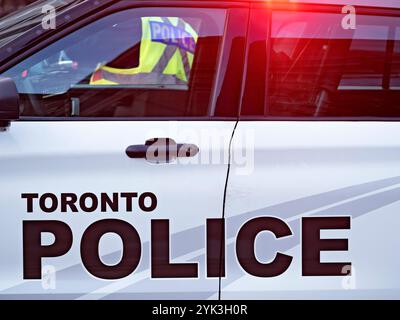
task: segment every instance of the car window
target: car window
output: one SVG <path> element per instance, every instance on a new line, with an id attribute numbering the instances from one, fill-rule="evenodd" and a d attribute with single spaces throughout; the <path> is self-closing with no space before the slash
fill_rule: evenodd
<path id="1" fill-rule="evenodd" d="M 264 54 L 266 63 L 261 69 L 265 76 L 262 92 L 261 104 L 255 107 L 248 103 L 243 111 L 244 115 L 260 115 L 276 117 L 400 117 L 399 64 L 399 18 L 369 15 L 357 15 L 356 29 L 345 29 L 342 25 L 343 15 L 331 13 L 296 12 L 274 11 L 271 16 L 271 27 L 268 41 L 263 40 L 253 48 L 253 55 Z"/>
<path id="2" fill-rule="evenodd" d="M 21 97 L 21 116 L 32 117 L 168 117 L 207 116 L 209 112 L 209 104 L 225 21 L 225 11 L 221 9 L 157 8 L 142 8 L 128 10 L 112 14 L 74 32 L 39 51 L 7 71 L 1 76 L 10 77 L 15 81 Z"/>

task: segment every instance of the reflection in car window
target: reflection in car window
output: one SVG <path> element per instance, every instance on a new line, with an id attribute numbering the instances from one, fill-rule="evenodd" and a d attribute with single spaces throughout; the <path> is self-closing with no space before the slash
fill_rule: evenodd
<path id="1" fill-rule="evenodd" d="M 400 27 L 396 27 L 396 33 L 394 47 L 394 52 L 392 66 L 392 70 L 391 74 L 392 74 L 391 80 L 390 87 L 393 90 L 400 90 Z"/>
<path id="2" fill-rule="evenodd" d="M 96 117 L 141 117 L 152 116 L 156 117 L 183 116 L 206 116 L 220 47 L 220 41 L 224 32 L 225 10 L 188 9 L 144 8 L 118 12 L 95 22 L 61 39 L 5 72 L 2 76 L 10 77 L 15 81 L 23 102 L 22 116 L 42 116 L 60 117 L 73 116 Z"/>
<path id="3" fill-rule="evenodd" d="M 251 54 L 265 54 L 267 63 L 258 69 L 268 75 L 265 80 L 263 105 L 253 108 L 249 105 L 243 111 L 244 116 L 257 114 L 266 116 L 291 117 L 400 117 L 400 91 L 396 89 L 399 82 L 399 38 L 397 29 L 400 19 L 396 17 L 384 17 L 369 15 L 357 15 L 357 29 L 344 29 L 341 24 L 343 16 L 339 14 L 329 13 L 295 12 L 276 11 L 272 13 L 272 23 L 270 41 L 254 48 L 259 48 Z"/>
<path id="4" fill-rule="evenodd" d="M 79 83 L 88 83 L 91 75 L 99 64 L 113 61 L 121 54 L 131 49 L 140 44 L 140 32 L 139 25 L 129 12 L 122 12 L 103 19 L 84 28 L 64 38 L 45 49 L 40 51 L 4 74 L 10 76 L 14 79 L 20 93 L 45 94 L 50 94 L 65 93 L 73 86 Z"/>
<path id="5" fill-rule="evenodd" d="M 50 5 L 59 13 L 60 13 L 86 0 L 38 0 L 28 6 L 23 2 L 24 7 L 5 16 L 0 18 L 0 47 L 1 47 L 14 40 L 29 30 L 36 26 L 41 25 L 43 18 L 43 9 L 46 5 Z M 10 2 L 14 2 L 16 0 L 10 0 Z"/>

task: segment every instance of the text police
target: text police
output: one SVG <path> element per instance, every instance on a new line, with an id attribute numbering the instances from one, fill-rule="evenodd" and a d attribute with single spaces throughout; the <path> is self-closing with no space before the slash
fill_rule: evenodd
<path id="1" fill-rule="evenodd" d="M 142 244 L 140 235 L 133 225 L 121 219 L 100 219 L 87 227 L 80 240 L 80 251 L 82 263 L 88 272 L 95 277 L 106 280 L 117 280 L 128 276 L 136 270 L 142 257 Z M 351 262 L 337 263 L 321 263 L 321 251 L 348 251 L 348 239 L 321 239 L 321 230 L 347 230 L 351 228 L 351 218 L 346 216 L 323 217 L 302 217 L 301 239 L 302 253 L 302 276 L 346 276 L 343 272 L 344 268 L 351 266 Z M 270 232 L 278 239 L 293 237 L 293 232 L 286 222 L 276 217 L 262 216 L 247 221 L 237 230 L 236 243 L 236 253 L 239 264 L 247 273 L 257 277 L 276 277 L 286 272 L 292 263 L 293 257 L 277 251 L 273 260 L 267 263 L 259 261 L 255 252 L 256 237 L 263 232 Z M 64 222 L 53 220 L 23 221 L 23 269 L 24 279 L 42 279 L 42 258 L 55 258 L 65 255 L 71 250 L 74 236 L 70 226 Z M 102 194 L 99 198 L 90 192 L 79 196 L 72 193 L 66 193 L 59 196 L 51 194 L 22 194 L 21 198 L 26 201 L 26 212 L 31 215 L 37 207 L 47 214 L 58 209 L 64 212 L 69 209 L 76 213 L 79 209 L 91 213 L 99 207 L 104 212 L 108 206 L 114 210 L 118 210 L 118 200 L 124 198 L 126 209 L 132 211 L 133 200 L 137 199 L 139 208 L 144 212 L 154 211 L 157 206 L 157 197 L 152 193 L 139 194 L 132 192 L 109 195 Z M 152 219 L 151 223 L 151 243 L 149 248 L 151 260 L 151 277 L 160 279 L 165 278 L 199 278 L 198 263 L 173 263 L 170 258 L 170 219 Z M 225 258 L 225 219 L 207 219 L 205 223 L 206 245 L 206 278 L 224 277 L 226 273 Z M 115 234 L 122 239 L 122 257 L 119 263 L 111 266 L 103 263 L 99 253 L 99 244 L 102 237 L 107 234 Z M 41 240 L 42 233 L 51 233 L 54 237 L 54 244 L 43 246 Z M 86 203 L 87 199 L 91 200 L 91 206 Z"/>

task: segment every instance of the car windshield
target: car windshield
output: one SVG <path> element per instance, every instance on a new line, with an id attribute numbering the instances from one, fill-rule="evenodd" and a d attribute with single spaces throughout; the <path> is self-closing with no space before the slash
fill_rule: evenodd
<path id="1" fill-rule="evenodd" d="M 0 19 L 0 47 L 19 37 L 22 34 L 34 27 L 38 25 L 42 22 L 43 16 L 42 8 L 46 5 L 50 5 L 54 7 L 57 12 L 63 11 L 64 9 L 72 6 L 79 3 L 86 1 L 87 0 L 39 0 L 27 6 Z"/>

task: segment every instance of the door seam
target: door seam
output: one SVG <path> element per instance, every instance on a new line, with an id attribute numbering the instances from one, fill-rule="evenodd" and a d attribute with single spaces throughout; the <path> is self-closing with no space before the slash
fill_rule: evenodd
<path id="1" fill-rule="evenodd" d="M 238 127 L 239 121 L 236 121 L 230 140 L 229 147 L 228 165 L 226 178 L 225 183 L 223 199 L 222 221 L 224 222 L 222 226 L 223 230 L 221 230 L 221 235 L 223 235 L 223 238 L 221 239 L 220 246 L 220 257 L 219 262 L 220 260 L 219 273 L 219 279 L 218 296 L 218 300 L 221 301 L 222 287 L 222 272 L 223 266 L 222 261 L 226 260 L 225 259 L 226 251 L 224 250 L 225 238 L 225 232 L 226 228 L 225 224 L 226 204 L 227 192 L 231 167 L 232 151 L 232 147 L 233 141 L 237 127 Z"/>

